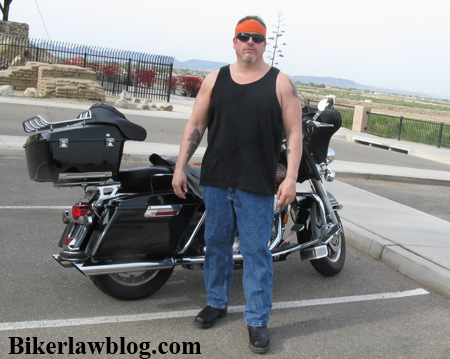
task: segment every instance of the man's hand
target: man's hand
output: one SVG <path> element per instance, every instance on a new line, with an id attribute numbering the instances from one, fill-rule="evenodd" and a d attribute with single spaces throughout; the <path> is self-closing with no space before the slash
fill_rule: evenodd
<path id="1" fill-rule="evenodd" d="M 184 169 L 175 169 L 174 176 L 173 174 L 172 186 L 176 195 L 182 199 L 186 199 L 186 194 L 188 191 L 186 174 Z"/>
<path id="2" fill-rule="evenodd" d="M 277 205 L 277 208 L 285 207 L 294 201 L 296 194 L 296 182 L 297 181 L 286 178 L 281 184 L 279 187 L 276 197 L 279 201 Z"/>

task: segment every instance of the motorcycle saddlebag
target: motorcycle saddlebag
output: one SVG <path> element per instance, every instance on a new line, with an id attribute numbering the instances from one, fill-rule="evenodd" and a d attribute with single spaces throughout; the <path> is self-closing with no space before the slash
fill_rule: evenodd
<path id="1" fill-rule="evenodd" d="M 39 182 L 52 182 L 61 184 L 66 183 L 93 182 L 117 177 L 124 147 L 124 136 L 116 126 L 107 124 L 89 124 L 91 125 L 56 128 L 50 131 L 46 131 L 30 136 L 24 146 L 28 170 L 30 179 Z"/>

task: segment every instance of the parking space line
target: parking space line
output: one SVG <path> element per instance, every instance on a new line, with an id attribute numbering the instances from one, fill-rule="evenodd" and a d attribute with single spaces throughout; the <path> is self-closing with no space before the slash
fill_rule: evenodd
<path id="1" fill-rule="evenodd" d="M 49 328 L 90 325 L 110 323 L 119 323 L 156 320 L 161 319 L 169 319 L 196 316 L 200 309 L 195 310 L 148 313 L 134 315 L 112 316 L 107 316 L 87 318 L 77 318 L 54 320 L 49 320 L 0 323 L 0 331 Z M 283 302 L 273 303 L 273 309 L 284 309 L 311 306 L 337 304 L 366 301 L 402 298 L 430 294 L 425 290 L 421 288 L 407 291 L 375 294 L 330 298 Z M 228 313 L 234 313 L 243 312 L 245 306 L 234 306 L 228 308 Z"/>

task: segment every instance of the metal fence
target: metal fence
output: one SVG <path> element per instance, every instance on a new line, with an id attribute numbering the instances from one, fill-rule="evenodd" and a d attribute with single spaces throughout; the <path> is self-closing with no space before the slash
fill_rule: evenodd
<path id="1" fill-rule="evenodd" d="M 408 140 L 413 142 L 417 142 L 435 145 L 439 148 L 442 146 L 445 147 L 450 147 L 450 125 L 442 123 L 404 118 L 373 113 L 371 113 L 368 129 L 369 133 L 375 134 L 382 137 L 402 139 Z"/>
<path id="2" fill-rule="evenodd" d="M 28 61 L 42 62 L 56 64 L 68 64 L 91 68 L 97 73 L 97 80 L 103 87 L 106 93 L 114 95 L 126 90 L 131 96 L 143 98 L 154 98 L 169 101 L 174 57 L 111 49 L 107 48 L 63 43 L 47 40 L 30 39 L 0 34 L 0 68 L 4 69 L 10 66 L 23 65 Z"/>
<path id="3" fill-rule="evenodd" d="M 420 120 L 385 115 L 374 113 L 369 113 L 370 118 L 369 122 L 368 131 L 371 134 L 387 138 L 395 138 L 399 140 L 403 140 L 434 145 L 438 147 L 450 147 L 450 126 L 449 124 Z M 355 107 L 336 103 L 335 107 L 341 114 L 343 122 L 341 126 L 352 130 L 354 112 Z M 316 103 L 319 101 L 310 100 L 309 103 Z"/>

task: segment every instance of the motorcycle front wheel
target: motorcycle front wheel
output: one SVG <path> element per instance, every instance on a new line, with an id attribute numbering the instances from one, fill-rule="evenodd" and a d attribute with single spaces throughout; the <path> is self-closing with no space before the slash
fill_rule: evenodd
<path id="1" fill-rule="evenodd" d="M 322 258 L 313 260 L 310 261 L 311 265 L 321 274 L 325 276 L 334 276 L 340 272 L 344 265 L 346 254 L 346 243 L 342 225 L 339 215 L 335 212 L 338 221 L 341 225 L 341 234 L 337 236 L 327 245 L 328 253 L 327 257 Z"/>
<path id="2" fill-rule="evenodd" d="M 95 276 L 89 277 L 95 286 L 107 295 L 120 300 L 136 300 L 148 297 L 162 287 L 170 277 L 173 271 L 173 267 L 172 269 L 145 271 L 122 273 Z"/>

